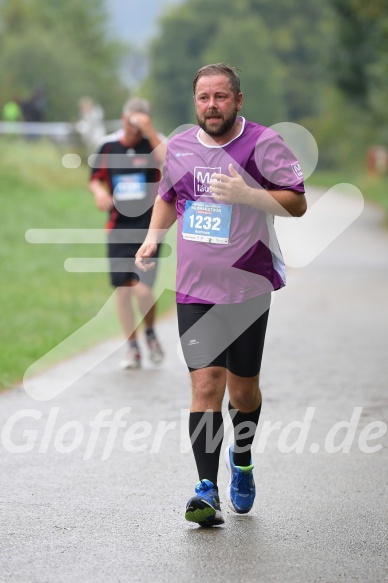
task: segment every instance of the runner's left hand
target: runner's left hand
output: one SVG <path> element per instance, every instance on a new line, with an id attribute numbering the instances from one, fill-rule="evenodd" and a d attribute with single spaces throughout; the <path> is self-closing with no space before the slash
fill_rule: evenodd
<path id="1" fill-rule="evenodd" d="M 231 163 L 228 167 L 230 174 L 230 176 L 215 173 L 211 175 L 210 186 L 210 190 L 215 200 L 225 203 L 232 204 L 238 203 L 242 204 L 246 203 L 249 188 L 248 186 L 242 177 L 235 169 Z"/>

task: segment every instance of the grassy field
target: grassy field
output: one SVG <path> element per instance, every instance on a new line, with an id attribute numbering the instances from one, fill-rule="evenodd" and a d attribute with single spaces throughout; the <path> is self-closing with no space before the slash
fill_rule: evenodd
<path id="1" fill-rule="evenodd" d="M 21 379 L 27 368 L 49 352 L 45 364 L 65 358 L 106 338 L 122 334 L 114 309 L 105 310 L 100 317 L 94 318 L 112 295 L 107 273 L 69 273 L 63 266 L 67 258 L 105 258 L 106 251 L 104 242 L 92 245 L 86 243 L 32 244 L 26 241 L 26 232 L 31 229 L 103 229 L 106 216 L 95 208 L 92 197 L 87 188 L 88 168 L 84 165 L 77 169 L 65 169 L 61 163 L 64 151 L 48 142 L 25 142 L 17 140 L 2 140 L 0 144 L 0 160 L 1 182 L 0 186 L 2 222 L 0 237 L 1 284 L 0 289 L 0 388 L 7 388 Z M 169 268 L 158 275 L 156 290 L 158 294 L 167 287 L 173 287 L 174 275 L 170 262 Z M 173 292 L 164 292 L 158 304 L 158 314 L 163 313 L 174 304 Z M 60 344 L 60 350 L 55 350 L 50 358 L 50 351 Z M 94 324 L 89 331 L 87 325 L 93 318 Z M 61 343 L 70 336 L 70 341 Z M 82 328 L 83 334 L 76 334 Z"/>

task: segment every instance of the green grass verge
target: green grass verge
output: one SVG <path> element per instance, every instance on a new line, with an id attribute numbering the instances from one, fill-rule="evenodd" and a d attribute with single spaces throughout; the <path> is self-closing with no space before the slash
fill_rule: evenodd
<path id="1" fill-rule="evenodd" d="M 42 140 L 30 142 L 15 139 L 0 141 L 1 203 L 0 261 L 1 265 L 0 312 L 0 389 L 8 388 L 21 379 L 28 368 L 46 355 L 44 366 L 63 359 L 102 340 L 123 333 L 113 310 L 107 310 L 95 318 L 112 294 L 107 273 L 69 273 L 63 266 L 68 257 L 106 257 L 106 244 L 31 244 L 26 241 L 25 232 L 31 229 L 103 229 L 106 217 L 96 209 L 87 187 L 88 169 L 86 165 L 71 170 L 63 167 L 62 156 L 66 151 Z M 158 295 L 166 288 L 172 289 L 174 284 L 174 270 L 172 262 L 166 262 L 167 266 L 158 276 L 155 290 Z M 171 292 L 163 292 L 158 303 L 158 316 L 173 306 L 175 295 Z M 87 326 L 92 319 L 95 325 Z M 83 334 L 77 333 L 82 328 Z"/>

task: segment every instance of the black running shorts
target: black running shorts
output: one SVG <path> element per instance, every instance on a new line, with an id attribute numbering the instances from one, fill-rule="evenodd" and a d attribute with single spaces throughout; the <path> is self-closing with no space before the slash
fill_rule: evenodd
<path id="1" fill-rule="evenodd" d="M 243 377 L 253 377 L 260 371 L 271 298 L 271 294 L 265 294 L 239 304 L 216 305 L 212 304 L 177 304 L 178 324 L 182 348 L 186 363 L 190 371 L 213 366 L 225 367 L 235 375 Z"/>
<path id="2" fill-rule="evenodd" d="M 151 288 L 153 287 L 157 273 L 157 261 L 155 268 L 145 272 L 139 270 L 135 264 L 135 256 L 140 246 L 138 243 L 132 243 L 120 242 L 120 236 L 113 230 L 108 233 L 108 252 L 110 271 L 110 278 L 112 286 L 117 287 L 126 285 L 129 282 L 139 281 Z M 160 247 L 159 245 L 157 251 L 154 257 L 158 258 Z"/>

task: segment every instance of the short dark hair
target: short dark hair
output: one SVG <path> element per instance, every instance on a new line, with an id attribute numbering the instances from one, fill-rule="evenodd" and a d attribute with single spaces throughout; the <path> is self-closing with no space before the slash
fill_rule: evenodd
<path id="1" fill-rule="evenodd" d="M 196 87 L 197 83 L 200 78 L 205 76 L 224 75 L 229 79 L 231 88 L 236 99 L 241 91 L 240 86 L 240 79 L 236 71 L 236 68 L 230 66 L 223 63 L 217 63 L 204 66 L 199 69 L 196 74 L 193 81 L 193 91 L 195 95 Z"/>

